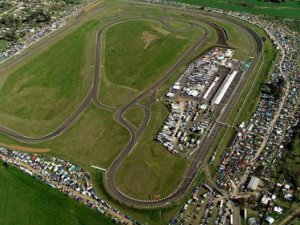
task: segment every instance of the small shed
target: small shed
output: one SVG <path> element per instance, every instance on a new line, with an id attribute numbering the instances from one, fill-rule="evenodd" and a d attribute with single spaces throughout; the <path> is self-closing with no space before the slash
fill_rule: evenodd
<path id="1" fill-rule="evenodd" d="M 275 220 L 273 217 L 269 216 L 266 218 L 266 221 L 269 223 L 267 224 L 272 224 L 276 221 Z"/>

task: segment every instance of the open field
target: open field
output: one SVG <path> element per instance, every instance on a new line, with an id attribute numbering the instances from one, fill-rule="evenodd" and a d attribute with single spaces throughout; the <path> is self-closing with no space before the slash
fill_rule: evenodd
<path id="1" fill-rule="evenodd" d="M 72 161 L 83 166 L 89 170 L 91 165 L 99 166 L 107 168 L 128 141 L 129 135 L 126 129 L 119 125 L 113 119 L 113 113 L 99 110 L 92 104 L 75 124 L 62 135 L 52 140 L 34 145 L 20 143 L 1 134 L 0 139 L 2 143 L 13 145 L 19 145 L 27 147 L 52 149 L 49 154 L 61 157 Z"/>
<path id="2" fill-rule="evenodd" d="M 27 64 L 22 66 L 14 71 L 9 70 L 1 73 L 0 84 L 0 123 L 29 136 L 36 136 L 48 133 L 62 123 L 84 98 L 90 88 L 92 83 L 91 70 L 90 66 L 93 61 L 93 54 L 94 44 L 91 39 L 95 34 L 95 30 L 99 26 L 99 22 L 95 20 L 91 20 L 63 39 L 59 41 L 48 50 L 32 58 Z"/>
<path id="3" fill-rule="evenodd" d="M 4 40 L 0 40 L 0 49 L 4 48 L 4 47 L 7 43 L 8 42 Z"/>
<path id="4" fill-rule="evenodd" d="M 245 12 L 256 14 L 264 14 L 268 16 L 284 17 L 287 18 L 299 19 L 300 17 L 299 13 L 300 7 L 299 1 L 293 0 L 289 0 L 282 3 L 270 3 L 265 1 L 255 0 L 223 0 L 219 1 L 213 0 L 200 0 L 202 1 L 194 0 L 176 0 L 176 1 L 189 4 L 197 4 L 206 7 L 211 7 L 218 8 L 226 10 Z"/>
<path id="5" fill-rule="evenodd" d="M 48 142 L 40 144 L 56 151 L 50 154 L 56 154 L 62 157 L 84 165 L 89 170 L 90 165 L 94 165 L 106 168 L 108 167 L 125 145 L 129 139 L 129 135 L 126 129 L 119 125 L 113 119 L 113 113 L 99 110 L 94 106 L 92 104 L 76 123 L 61 136 Z"/>
<path id="6" fill-rule="evenodd" d="M 194 42 L 196 38 L 204 33 L 199 29 L 177 33 L 171 31 L 157 21 L 136 20 L 136 21 L 123 22 L 108 28 L 105 34 L 104 41 L 104 59 L 102 65 L 103 66 L 101 84 L 99 96 L 102 102 L 108 105 L 122 105 L 130 100 L 155 81 L 182 53 L 190 44 Z M 120 40 L 120 33 L 123 35 Z"/>
<path id="7" fill-rule="evenodd" d="M 78 225 L 87 224 L 94 225 L 108 225 L 113 224 L 110 219 L 105 216 L 103 216 L 98 212 L 92 210 L 55 190 L 13 167 L 5 167 L 1 160 L 0 165 L 0 224 L 13 225 L 17 224 L 28 225 L 36 224 L 43 225 L 67 224 Z"/>

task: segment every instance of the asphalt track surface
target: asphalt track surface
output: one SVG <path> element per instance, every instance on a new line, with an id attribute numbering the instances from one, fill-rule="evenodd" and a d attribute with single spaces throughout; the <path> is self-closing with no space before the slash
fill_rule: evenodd
<path id="1" fill-rule="evenodd" d="M 113 198 L 122 203 L 131 206 L 140 208 L 157 207 L 161 207 L 175 201 L 185 194 L 196 176 L 207 153 L 218 134 L 221 125 L 215 122 L 209 132 L 205 134 L 201 144 L 195 155 L 193 160 L 188 168 L 182 181 L 178 188 L 171 194 L 165 198 L 154 200 L 143 200 L 131 198 L 120 191 L 115 184 L 114 179 L 116 172 L 124 161 L 134 148 L 150 120 L 151 114 L 151 106 L 155 99 L 157 90 L 169 77 L 173 75 L 178 68 L 184 65 L 186 59 L 190 57 L 198 47 L 204 43 L 208 36 L 208 31 L 203 27 L 205 32 L 176 62 L 171 68 L 162 75 L 160 79 L 136 98 L 119 108 L 108 106 L 102 103 L 98 98 L 98 89 L 100 85 L 101 65 L 101 48 L 103 31 L 110 26 L 123 22 L 132 20 L 145 19 L 156 20 L 164 25 L 167 29 L 172 30 L 164 20 L 145 16 L 141 16 L 111 21 L 98 31 L 96 40 L 97 44 L 96 51 L 94 80 L 93 85 L 88 94 L 78 108 L 56 129 L 47 135 L 39 137 L 28 137 L 18 133 L 4 126 L 0 125 L 0 132 L 19 141 L 27 143 L 38 143 L 52 139 L 64 132 L 85 110 L 92 101 L 98 107 L 104 110 L 115 111 L 114 119 L 128 130 L 131 135 L 131 139 L 125 147 L 113 162 L 106 172 L 104 183 L 107 191 Z M 224 107 L 217 121 L 222 121 L 227 118 L 234 104 L 239 97 L 242 89 L 261 55 L 262 45 L 260 38 L 255 32 L 243 24 L 229 18 L 217 15 L 199 11 L 179 9 L 179 8 L 164 6 L 165 15 L 168 9 L 175 9 L 187 13 L 196 13 L 200 15 L 222 19 L 235 24 L 250 34 L 256 42 L 256 51 L 252 63 L 238 87 L 235 88 L 234 92 Z M 138 107 L 144 110 L 145 114 L 143 122 L 138 129 L 130 122 L 123 117 L 123 114 L 132 107 Z M 207 19 L 194 17 L 200 21 L 206 23 L 215 29 L 218 35 L 218 40 L 215 46 L 227 46 L 227 36 L 226 32 L 223 28 Z M 3 71 L 13 65 L 32 52 L 42 47 L 46 43 L 42 42 L 39 47 L 39 43 L 16 59 L 8 63 L 2 67 Z M 83 21 L 100 12 L 106 9 L 110 5 L 105 5 L 82 16 L 78 20 Z M 51 41 L 67 30 L 75 27 L 77 23 L 74 23 L 50 36 L 46 42 Z M 143 105 L 139 102 L 144 98 L 149 98 L 148 103 Z M 195 23 L 190 23 L 190 28 L 201 25 Z"/>

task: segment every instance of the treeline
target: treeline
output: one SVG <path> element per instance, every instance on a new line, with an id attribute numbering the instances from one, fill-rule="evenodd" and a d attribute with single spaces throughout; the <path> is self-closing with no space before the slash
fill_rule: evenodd
<path id="1" fill-rule="evenodd" d="M 284 0 L 264 0 L 265 2 L 276 3 L 283 3 L 286 1 Z M 260 1 L 262 0 L 258 0 Z"/>

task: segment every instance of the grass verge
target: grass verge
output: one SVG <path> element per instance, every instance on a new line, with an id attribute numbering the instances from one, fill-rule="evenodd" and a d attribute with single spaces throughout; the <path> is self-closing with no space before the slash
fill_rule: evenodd
<path id="1" fill-rule="evenodd" d="M 139 108 L 130 108 L 130 109 L 126 111 L 125 116 L 125 118 L 134 124 L 136 128 L 140 128 L 139 127 L 141 124 L 143 120 L 144 116 L 144 114 L 145 114 L 143 110 Z"/>

